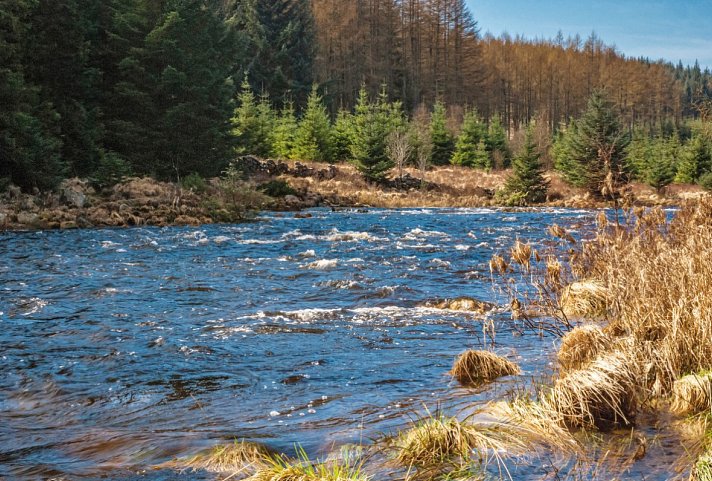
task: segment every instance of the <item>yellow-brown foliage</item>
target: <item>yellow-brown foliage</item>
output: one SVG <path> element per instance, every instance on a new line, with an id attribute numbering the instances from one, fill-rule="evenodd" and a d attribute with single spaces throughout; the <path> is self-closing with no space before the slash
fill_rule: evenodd
<path id="1" fill-rule="evenodd" d="M 266 461 L 270 454 L 266 447 L 259 444 L 244 441 L 240 441 L 232 444 L 216 446 L 189 458 L 172 461 L 164 466 L 180 469 L 186 469 L 201 470 L 218 473 L 234 473 L 238 472 L 247 474 L 258 471 L 267 465 Z"/>
<path id="2" fill-rule="evenodd" d="M 455 361 L 452 368 L 448 373 L 463 384 L 479 384 L 491 381 L 503 376 L 520 374 L 520 370 L 517 365 L 505 358 L 488 351 L 484 351 L 468 350 L 459 356 Z"/>
<path id="3" fill-rule="evenodd" d="M 597 318 L 605 315 L 609 297 L 609 291 L 603 284 L 597 281 L 588 280 L 586 281 L 574 282 L 563 289 L 559 302 L 560 307 L 562 311 L 567 318 Z"/>
<path id="4" fill-rule="evenodd" d="M 583 325 L 577 327 L 570 331 L 562 338 L 560 347 L 557 356 L 562 374 L 583 367 L 612 346 L 612 341 L 608 335 L 598 325 Z"/>
<path id="5" fill-rule="evenodd" d="M 675 381 L 673 385 L 671 410 L 676 413 L 683 415 L 688 414 L 702 413 L 703 412 L 712 413 L 712 373 L 706 373 L 704 374 L 693 374 L 685 376 Z"/>
<path id="6" fill-rule="evenodd" d="M 606 429 L 618 425 L 628 425 L 633 421 L 638 407 L 638 383 L 639 375 L 636 359 L 626 351 L 616 351 L 600 356 L 583 368 L 570 372 L 564 377 L 557 379 L 549 392 L 543 394 L 540 401 L 544 408 L 560 414 L 564 424 L 575 427 Z"/>
<path id="7" fill-rule="evenodd" d="M 660 209 L 645 211 L 639 210 L 637 218 L 626 228 L 602 227 L 593 241 L 584 245 L 582 255 L 578 261 L 589 279 L 595 279 L 609 293 L 605 308 L 611 331 L 625 335 L 630 339 L 646 371 L 639 382 L 655 396 L 665 395 L 671 391 L 675 380 L 685 373 L 706 371 L 712 367 L 712 256 L 712 200 L 707 198 L 683 207 L 671 222 L 667 222 L 665 212 Z"/>

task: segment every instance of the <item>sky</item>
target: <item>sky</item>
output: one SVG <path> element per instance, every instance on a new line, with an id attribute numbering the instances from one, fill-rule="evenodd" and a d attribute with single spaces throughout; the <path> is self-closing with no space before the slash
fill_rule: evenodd
<path id="1" fill-rule="evenodd" d="M 594 31 L 607 45 L 615 45 L 619 51 L 628 56 L 636 57 L 643 56 L 656 60 L 661 58 L 676 63 L 680 60 L 685 64 L 692 65 L 697 59 L 702 68 L 712 68 L 712 0 L 599 0 L 595 1 L 573 0 L 467 0 L 474 17 L 477 21 L 482 34 L 489 32 L 496 36 L 506 31 L 511 35 L 521 34 L 528 38 L 554 38 L 560 29 L 565 36 L 579 34 L 585 39 Z"/>

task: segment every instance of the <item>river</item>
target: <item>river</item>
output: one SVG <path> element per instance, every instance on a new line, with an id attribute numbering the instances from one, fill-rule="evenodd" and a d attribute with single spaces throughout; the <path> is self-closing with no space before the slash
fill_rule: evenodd
<path id="1" fill-rule="evenodd" d="M 315 208 L 305 220 L 289 214 L 266 214 L 250 224 L 191 227 L 111 229 L 0 233 L 0 477 L 78 479 L 200 479 L 202 475 L 150 469 L 158 463 L 240 438 L 261 442 L 277 450 L 290 451 L 297 442 L 312 456 L 323 455 L 339 444 L 364 442 L 403 427 L 416 415 L 439 407 L 452 413 L 503 395 L 552 370 L 555 338 L 519 333 L 507 314 L 498 311 L 485 315 L 420 307 L 428 299 L 465 296 L 503 304 L 492 284 L 487 263 L 493 254 L 508 249 L 517 238 L 539 245 L 546 242 L 546 226 L 556 223 L 576 229 L 592 223 L 593 211 L 547 209 L 516 212 L 485 209 L 412 209 L 333 212 Z M 446 374 L 456 355 L 467 348 L 491 348 L 520 364 L 524 374 L 478 389 L 460 387 Z"/>

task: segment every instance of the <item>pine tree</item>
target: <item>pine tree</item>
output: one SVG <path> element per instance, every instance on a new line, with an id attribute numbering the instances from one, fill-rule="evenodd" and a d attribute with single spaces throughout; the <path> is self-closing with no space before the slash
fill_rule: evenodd
<path id="1" fill-rule="evenodd" d="M 351 144 L 351 151 L 352 161 L 358 170 L 368 179 L 375 182 L 379 182 L 384 180 L 388 171 L 394 167 L 387 154 L 387 140 L 396 122 L 393 118 L 392 108 L 381 101 L 377 103 L 371 103 L 363 86 L 359 93 L 353 121 L 353 140 Z"/>
<path id="2" fill-rule="evenodd" d="M 238 97 L 238 105 L 232 118 L 232 134 L 235 139 L 237 153 L 243 155 L 253 155 L 267 157 L 271 155 L 273 141 L 272 136 L 274 129 L 274 118 L 263 95 L 258 103 L 248 81 L 244 79 L 242 84 L 240 93 Z"/>
<path id="3" fill-rule="evenodd" d="M 647 184 L 654 188 L 659 192 L 673 181 L 675 177 L 675 159 L 674 155 L 675 149 L 672 141 L 659 137 L 653 150 L 653 154 L 646 169 L 644 177 Z"/>
<path id="4" fill-rule="evenodd" d="M 329 117 L 316 85 L 314 85 L 307 101 L 307 106 L 301 119 L 295 137 L 293 153 L 294 157 L 301 160 L 322 161 L 332 161 L 331 126 Z"/>
<path id="5" fill-rule="evenodd" d="M 510 163 L 510 154 L 507 142 L 507 135 L 505 130 L 501 123 L 499 115 L 496 115 L 491 118 L 486 137 L 485 136 L 486 147 L 491 159 L 501 159 L 501 165 L 494 167 L 503 168 L 507 168 Z"/>
<path id="6" fill-rule="evenodd" d="M 491 162 L 489 156 L 486 150 L 485 138 L 487 137 L 487 129 L 479 117 L 476 111 L 471 111 L 465 114 L 462 126 L 462 130 L 456 141 L 454 154 L 451 161 L 453 164 L 483 169 L 491 169 Z M 480 142 L 483 149 L 487 157 L 483 157 L 480 148 Z"/>
<path id="7" fill-rule="evenodd" d="M 609 191 L 611 187 L 615 188 L 625 177 L 624 159 L 629 140 L 628 134 L 623 131 L 620 122 L 611 105 L 602 92 L 598 91 L 593 93 L 589 99 L 587 109 L 583 115 L 577 122 L 577 130 L 570 140 L 570 148 L 571 162 L 568 170 L 564 172 L 566 178 L 573 180 L 574 184 L 585 188 L 595 196 L 612 195 Z M 613 182 L 612 186 L 606 185 L 609 180 Z"/>
<path id="8" fill-rule="evenodd" d="M 681 153 L 676 176 L 675 182 L 684 183 L 695 183 L 703 174 L 712 170 L 712 150 L 707 142 L 702 136 L 697 134 L 692 137 Z"/>
<path id="9" fill-rule="evenodd" d="M 432 149 L 431 160 L 434 165 L 446 165 L 450 163 L 455 148 L 453 136 L 448 129 L 446 123 L 446 109 L 442 101 L 438 100 L 434 105 L 431 117 L 431 137 Z"/>
<path id="10" fill-rule="evenodd" d="M 287 102 L 280 112 L 275 124 L 273 139 L 273 145 L 272 152 L 280 159 L 291 159 L 293 155 L 295 136 L 298 126 L 294 111 L 293 103 Z"/>
<path id="11" fill-rule="evenodd" d="M 334 160 L 338 161 L 350 159 L 351 155 L 351 146 L 354 136 L 354 124 L 353 115 L 342 108 L 338 113 L 332 131 L 332 143 Z"/>
<path id="12" fill-rule="evenodd" d="M 648 135 L 636 130 L 626 152 L 626 166 L 627 170 L 634 179 L 640 181 L 645 181 L 645 176 L 650 164 L 653 153 L 653 147 Z"/>
<path id="13" fill-rule="evenodd" d="M 221 20 L 205 6 L 203 0 L 174 0 L 166 3 L 163 12 L 155 26 L 146 38 L 144 64 L 154 88 L 152 94 L 156 107 L 155 123 L 144 128 L 155 130 L 153 147 L 156 173 L 163 178 L 176 178 L 194 172 L 206 177 L 218 175 L 225 167 L 232 151 L 232 139 L 230 135 L 230 118 L 233 108 L 229 61 L 233 58 L 234 43 Z"/>
<path id="14" fill-rule="evenodd" d="M 513 171 L 511 175 L 507 179 L 504 190 L 507 196 L 508 203 L 517 204 L 528 204 L 542 202 L 546 199 L 546 195 L 548 188 L 548 182 L 544 176 L 544 171 L 534 138 L 531 125 L 526 132 L 525 143 L 521 151 L 514 159 L 512 163 Z"/>
<path id="15" fill-rule="evenodd" d="M 305 102 L 310 91 L 313 80 L 313 65 L 315 45 L 314 20 L 310 0 L 225 0 L 227 21 L 233 30 L 241 34 L 245 43 L 244 73 L 248 74 L 251 84 L 265 91 L 274 101 L 283 102 L 293 99 L 299 107 Z"/>
<path id="16" fill-rule="evenodd" d="M 72 175 L 86 176 L 96 168 L 100 156 L 101 130 L 97 110 L 90 100 L 92 95 L 97 74 L 89 65 L 89 42 L 90 29 L 94 20 L 91 16 L 94 12 L 92 0 L 37 0 L 28 19 L 28 40 L 24 46 L 25 75 L 28 82 L 38 87 L 40 102 L 51 104 L 59 115 L 57 124 L 62 141 L 60 155 L 70 168 Z"/>
<path id="17" fill-rule="evenodd" d="M 0 0 L 0 178 L 5 177 L 26 190 L 36 187 L 44 190 L 54 188 L 65 174 L 66 167 L 59 154 L 61 143 L 57 135 L 58 116 L 51 105 L 42 102 L 38 95 L 38 89 L 27 83 L 24 73 L 24 50 L 28 37 L 28 20 L 32 12 L 33 2 L 22 0 Z"/>

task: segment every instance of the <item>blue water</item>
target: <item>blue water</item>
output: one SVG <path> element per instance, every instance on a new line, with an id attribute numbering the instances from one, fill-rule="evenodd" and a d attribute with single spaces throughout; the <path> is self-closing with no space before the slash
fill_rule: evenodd
<path id="1" fill-rule="evenodd" d="M 262 442 L 281 451 L 299 443 L 311 454 L 322 455 L 338 444 L 365 441 L 403 426 L 416 414 L 439 406 L 452 412 L 506 394 L 551 368 L 554 339 L 518 333 L 508 315 L 494 312 L 487 316 L 419 307 L 425 300 L 466 296 L 504 304 L 492 285 L 488 265 L 491 256 L 510 247 L 516 238 L 544 244 L 548 225 L 556 223 L 577 228 L 591 224 L 594 212 L 571 210 L 515 212 L 481 209 L 373 210 L 366 212 L 334 212 L 316 209 L 308 219 L 295 219 L 290 215 L 268 214 L 249 224 L 192 227 L 108 229 L 0 234 L 0 477 L 89 479 L 104 478 L 196 479 L 196 475 L 150 470 L 156 464 L 238 438 Z M 521 364 L 524 374 L 478 390 L 459 387 L 446 374 L 455 356 L 467 348 L 491 347 Z M 496 324 L 496 336 L 487 333 L 489 322 Z"/>

